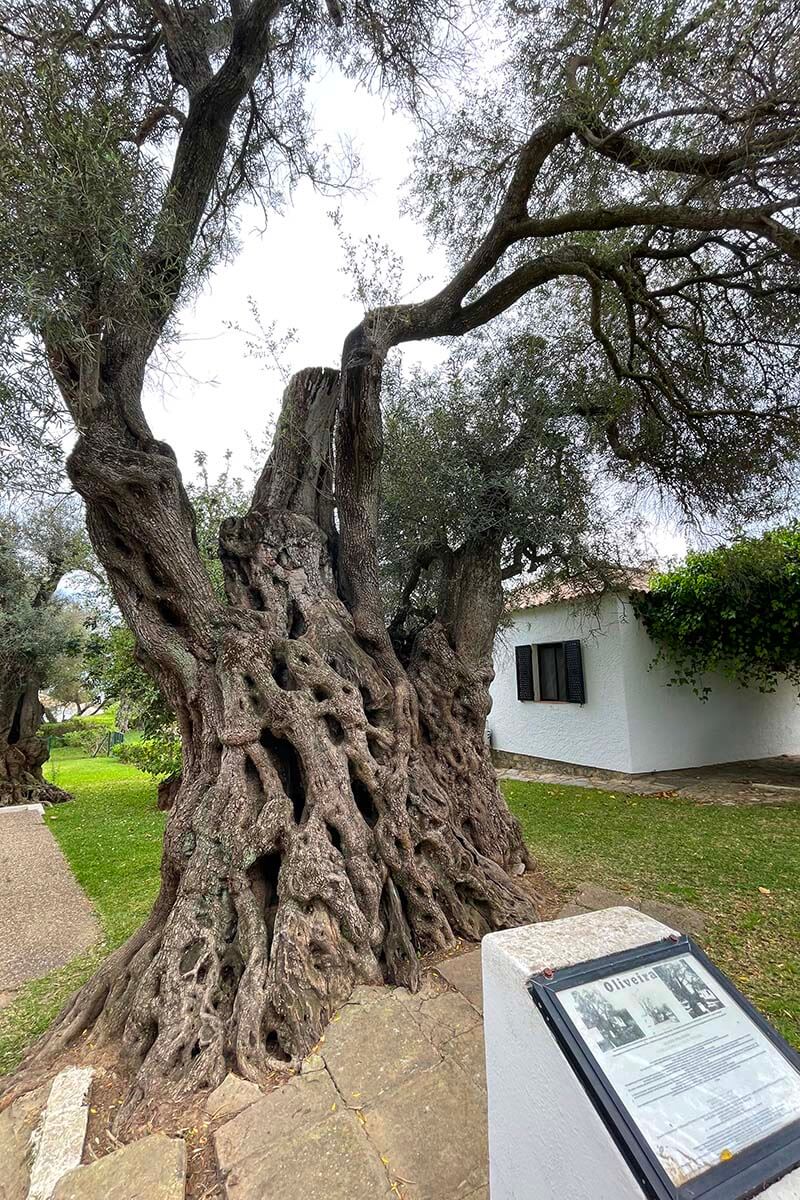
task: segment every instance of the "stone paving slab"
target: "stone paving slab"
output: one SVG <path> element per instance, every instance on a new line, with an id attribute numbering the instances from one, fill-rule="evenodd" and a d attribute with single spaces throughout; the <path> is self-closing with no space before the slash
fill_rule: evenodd
<path id="1" fill-rule="evenodd" d="M 412 994 L 402 989 L 397 989 L 397 999 L 406 1006 L 432 1044 L 440 1050 L 449 1041 L 481 1024 L 481 1015 L 460 992 L 450 991 L 428 997 Z"/>
<path id="2" fill-rule="evenodd" d="M 37 812 L 4 810 L 0 831 L 0 993 L 11 993 L 25 983 L 65 964 L 95 943 L 100 938 L 100 930 L 90 902 L 72 873 L 53 835 Z"/>
<path id="3" fill-rule="evenodd" d="M 30 1175 L 30 1182 L 27 1200 L 51 1200 L 57 1183 L 72 1170 L 80 1166 L 88 1123 L 90 1094 L 94 1073 L 91 1068 L 70 1067 L 60 1072 L 53 1080 L 42 1122 L 37 1134 Z"/>
<path id="4" fill-rule="evenodd" d="M 468 1082 L 455 1063 L 445 1062 L 433 1070 L 420 1073 L 379 1099 L 365 1113 L 367 1134 L 386 1162 L 390 1175 L 399 1181 L 406 1200 L 444 1200 L 466 1196 L 487 1183 L 488 1161 L 486 1096 Z"/>
<path id="5" fill-rule="evenodd" d="M 485 1093 L 487 1089 L 484 1038 L 482 1024 L 448 1041 L 443 1047 L 443 1053 L 446 1060 L 452 1062 L 460 1068 L 474 1086 Z"/>
<path id="6" fill-rule="evenodd" d="M 447 959 L 437 965 L 436 969 L 438 973 L 460 992 L 461 992 L 479 1013 L 483 1014 L 483 998 L 480 948 L 464 954 Z"/>
<path id="7" fill-rule="evenodd" d="M 219 1122 L 228 1121 L 263 1098 L 263 1093 L 257 1085 L 230 1072 L 221 1084 L 209 1094 L 206 1100 L 206 1109 L 212 1121 Z"/>
<path id="8" fill-rule="evenodd" d="M 39 1124 L 51 1087 L 49 1082 L 34 1091 L 22 1095 L 0 1113 L 0 1200 L 27 1200 L 30 1178 L 30 1137 Z"/>
<path id="9" fill-rule="evenodd" d="M 396 1200 L 487 1200 L 488 1167 L 485 1074 L 481 1015 L 460 991 L 443 991 L 435 973 L 428 972 L 417 995 L 400 988 L 359 988 L 331 1021 L 314 1054 L 307 1057 L 300 1074 L 220 1125 L 213 1137 L 227 1200 L 365 1200 L 391 1196 Z M 470 952 L 466 966 L 451 972 L 480 1001 L 474 973 L 478 956 Z M 209 1113 L 224 1095 L 238 1096 L 240 1082 L 231 1077 L 207 1101 Z"/>
<path id="10" fill-rule="evenodd" d="M 247 1108 L 232 1120 L 222 1125 L 214 1135 L 215 1148 L 220 1169 L 226 1173 L 240 1166 L 248 1159 L 258 1158 L 283 1139 L 308 1132 L 343 1106 L 341 1098 L 328 1074 L 323 1070 L 304 1076 L 295 1076 L 282 1086 Z"/>
<path id="11" fill-rule="evenodd" d="M 359 988 L 353 993 L 353 999 L 333 1018 L 326 1031 L 319 1050 L 332 1079 L 346 1103 L 362 1107 L 416 1072 L 432 1067 L 441 1061 L 441 1056 L 409 1011 L 389 989 Z"/>
<path id="12" fill-rule="evenodd" d="M 260 1152 L 231 1167 L 225 1181 L 227 1200 L 369 1200 L 391 1196 L 390 1182 L 380 1157 L 364 1133 L 357 1116 L 341 1106 L 337 1111 L 301 1133 L 263 1145 Z"/>
<path id="13" fill-rule="evenodd" d="M 156 1133 L 131 1143 L 91 1164 L 79 1167 L 63 1177 L 52 1194 L 52 1200 L 185 1200 L 186 1146 L 182 1139 L 172 1139 L 161 1133 Z"/>

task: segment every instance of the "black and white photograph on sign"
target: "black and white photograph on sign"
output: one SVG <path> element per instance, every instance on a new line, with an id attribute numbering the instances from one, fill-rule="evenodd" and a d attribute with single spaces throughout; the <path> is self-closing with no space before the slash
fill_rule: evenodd
<path id="1" fill-rule="evenodd" d="M 683 960 L 676 960 L 657 965 L 654 969 L 657 975 L 665 984 L 693 1019 L 721 1009 L 722 1002 L 709 986 L 705 984 L 691 965 Z"/>
<path id="2" fill-rule="evenodd" d="M 647 1016 L 648 1021 L 651 1027 L 663 1026 L 669 1024 L 675 1024 L 679 1023 L 679 1018 L 674 1008 L 668 1004 L 656 1002 L 649 997 L 642 998 L 642 1006 Z"/>
<path id="3" fill-rule="evenodd" d="M 699 959 L 689 952 L 646 967 L 614 973 L 589 983 L 565 988 L 557 993 L 561 1005 L 670 1179 L 678 1187 L 800 1118 L 800 1073 L 737 1002 L 719 986 Z"/>
<path id="4" fill-rule="evenodd" d="M 594 985 L 589 985 L 577 991 L 575 1001 L 587 1027 L 597 1031 L 603 1037 L 599 1044 L 602 1050 L 624 1046 L 643 1038 L 646 1034 L 627 1008 L 615 1006 L 603 994 L 600 988 Z"/>

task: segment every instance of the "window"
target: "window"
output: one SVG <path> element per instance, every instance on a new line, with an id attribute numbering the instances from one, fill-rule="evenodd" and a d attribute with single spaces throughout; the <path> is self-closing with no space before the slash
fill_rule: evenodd
<path id="1" fill-rule="evenodd" d="M 557 701 L 582 704 L 586 702 L 581 646 L 577 639 L 561 642 L 540 644 L 536 646 L 522 645 L 515 647 L 516 682 L 518 699 L 522 701 Z M 536 649 L 536 673 L 534 673 L 533 655 Z"/>
<path id="2" fill-rule="evenodd" d="M 539 680 L 539 699 L 545 701 L 566 701 L 566 671 L 564 649 L 564 643 L 554 643 L 537 645 Z"/>

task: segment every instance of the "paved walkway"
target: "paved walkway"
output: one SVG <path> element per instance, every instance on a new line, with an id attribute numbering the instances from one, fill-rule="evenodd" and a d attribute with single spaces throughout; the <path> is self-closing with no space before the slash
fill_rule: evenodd
<path id="1" fill-rule="evenodd" d="M 39 812 L 32 809 L 19 810 L 0 808 L 0 1008 L 8 1004 L 23 984 L 65 964 L 98 940 L 100 931 L 90 903 L 71 871 L 58 845 Z"/>
<path id="2" fill-rule="evenodd" d="M 785 755 L 779 757 L 679 770 L 655 772 L 636 776 L 594 771 L 590 768 L 571 767 L 560 774 L 555 767 L 499 767 L 498 778 L 576 787 L 593 788 L 626 794 L 678 796 L 703 803 L 727 805 L 747 805 L 789 803 L 800 803 L 800 756 Z"/>

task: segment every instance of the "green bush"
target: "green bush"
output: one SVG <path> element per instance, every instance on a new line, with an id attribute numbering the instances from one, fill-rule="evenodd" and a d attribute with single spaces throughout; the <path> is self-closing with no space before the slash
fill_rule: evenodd
<path id="1" fill-rule="evenodd" d="M 57 739 L 56 744 L 60 747 L 70 747 L 79 748 L 85 751 L 90 752 L 95 749 L 101 737 L 106 736 L 91 729 L 82 729 L 68 732 L 62 735 Z"/>
<path id="2" fill-rule="evenodd" d="M 182 771 L 180 740 L 175 735 L 166 734 L 146 739 L 136 743 L 122 743 L 114 748 L 113 753 L 121 761 L 157 778 L 164 778 Z"/>
<path id="3" fill-rule="evenodd" d="M 690 685 L 698 695 L 707 696 L 711 689 L 702 677 L 706 672 L 717 671 L 743 687 L 755 686 L 764 691 L 774 691 L 781 676 L 800 686 L 800 522 L 753 538 L 743 538 L 711 552 L 689 554 L 683 567 L 652 577 L 650 593 L 638 593 L 632 598 L 634 610 L 659 648 L 658 660 L 672 663 L 676 672 L 671 682 Z"/>

